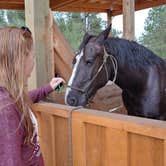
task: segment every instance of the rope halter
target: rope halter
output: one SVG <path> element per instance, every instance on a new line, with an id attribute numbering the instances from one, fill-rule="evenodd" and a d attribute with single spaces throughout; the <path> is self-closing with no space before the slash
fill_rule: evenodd
<path id="1" fill-rule="evenodd" d="M 105 48 L 104 46 L 104 51 L 103 62 L 99 68 L 96 73 L 91 80 L 84 88 L 80 88 L 72 86 L 67 85 L 67 87 L 73 89 L 71 90 L 75 90 L 83 94 L 85 94 L 86 97 L 89 102 L 90 97 L 89 99 L 87 88 L 88 90 L 90 86 L 99 74 L 100 72 L 103 68 L 104 67 L 106 75 L 107 81 L 108 83 L 109 79 L 109 76 L 107 67 L 106 62 L 107 64 L 107 59 L 110 58 L 113 66 L 114 74 L 113 81 L 112 79 L 112 83 L 111 85 L 115 82 L 117 75 L 118 66 L 117 61 L 113 55 L 107 53 L 105 49 Z"/>

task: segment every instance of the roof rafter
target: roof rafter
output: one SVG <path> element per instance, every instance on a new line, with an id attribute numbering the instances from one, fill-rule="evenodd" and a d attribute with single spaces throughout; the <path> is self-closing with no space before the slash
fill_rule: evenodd
<path id="1" fill-rule="evenodd" d="M 114 16 L 117 15 L 122 14 L 123 10 L 122 8 L 123 4 L 122 0 L 50 0 L 50 7 L 52 10 L 59 11 L 78 12 L 96 12 L 94 13 L 106 12 L 110 10 L 112 11 L 112 15 Z M 166 4 L 166 0 L 135 0 L 135 10 L 139 10 L 143 9 L 157 6 Z M 0 9 L 19 9 L 24 10 L 24 0 L 0 0 Z"/>

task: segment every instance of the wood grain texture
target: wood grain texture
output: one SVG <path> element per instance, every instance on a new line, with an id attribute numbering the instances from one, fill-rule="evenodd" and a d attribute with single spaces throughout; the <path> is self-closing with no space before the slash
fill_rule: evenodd
<path id="1" fill-rule="evenodd" d="M 154 120 L 123 115 L 119 114 L 96 111 L 94 110 L 80 109 L 72 112 L 72 138 L 73 160 L 73 165 L 76 166 L 113 166 L 165 166 L 166 160 L 166 125 L 165 121 Z M 62 105 L 45 103 L 40 103 L 33 106 L 37 116 L 40 128 L 40 140 L 45 161 L 47 166 L 53 165 L 64 166 L 68 166 L 68 129 L 68 111 L 74 108 Z"/>
<path id="2" fill-rule="evenodd" d="M 112 10 L 112 14 L 113 16 L 122 14 L 122 0 L 80 0 L 50 0 L 50 7 L 51 9 L 56 11 L 81 12 L 94 12 L 98 13 L 101 12 L 105 12 L 105 14 L 108 10 Z M 157 6 L 166 4 L 165 0 L 135 0 L 135 10 L 139 10 L 143 9 Z M 11 1 L 6 0 L 2 0 L 1 2 L 0 0 L 0 8 L 3 9 L 19 9 L 23 10 L 24 8 L 24 1 L 22 0 L 9 0 Z"/>

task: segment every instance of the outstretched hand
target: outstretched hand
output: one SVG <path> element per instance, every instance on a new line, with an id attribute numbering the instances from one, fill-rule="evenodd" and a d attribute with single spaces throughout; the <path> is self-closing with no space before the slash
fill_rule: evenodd
<path id="1" fill-rule="evenodd" d="M 57 86 L 61 83 L 65 83 L 65 80 L 63 78 L 59 77 L 55 77 L 51 79 L 53 80 L 50 81 L 50 87 L 51 85 L 52 89 L 56 89 Z"/>

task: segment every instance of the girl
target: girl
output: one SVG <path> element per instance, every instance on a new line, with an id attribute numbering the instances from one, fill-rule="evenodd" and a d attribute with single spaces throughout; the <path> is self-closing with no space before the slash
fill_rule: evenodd
<path id="1" fill-rule="evenodd" d="M 26 27 L 19 28 L 13 27 L 9 27 L 5 28 L 1 28 L 0 31 L 0 165 L 11 166 L 44 166 L 44 164 L 38 141 L 37 130 L 37 122 L 35 117 L 32 111 L 31 106 L 32 102 L 37 102 L 46 96 L 56 88 L 60 83 L 65 81 L 61 78 L 53 78 L 50 83 L 28 93 L 26 91 L 27 82 L 30 75 L 32 71 L 34 65 L 33 44 L 32 36 L 30 30 Z"/>

